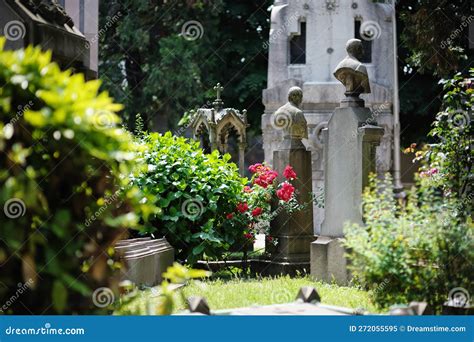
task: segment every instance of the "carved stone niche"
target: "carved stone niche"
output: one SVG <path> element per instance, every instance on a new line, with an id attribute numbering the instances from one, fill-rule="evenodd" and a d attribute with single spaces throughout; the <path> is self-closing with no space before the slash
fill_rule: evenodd
<path id="1" fill-rule="evenodd" d="M 239 167 L 239 171 L 243 175 L 245 171 L 245 152 L 247 145 L 247 141 L 246 130 L 248 126 L 247 119 L 247 110 L 242 111 L 232 108 L 223 108 L 224 104 L 220 96 L 220 94 L 223 89 L 218 83 L 215 88 L 217 95 L 212 108 L 201 108 L 196 111 L 191 113 L 192 117 L 190 125 L 194 139 L 199 140 L 203 149 L 207 152 L 211 152 L 217 150 L 222 153 L 228 153 L 232 154 L 230 141 L 231 137 L 236 139 L 237 154 L 234 158 Z"/>

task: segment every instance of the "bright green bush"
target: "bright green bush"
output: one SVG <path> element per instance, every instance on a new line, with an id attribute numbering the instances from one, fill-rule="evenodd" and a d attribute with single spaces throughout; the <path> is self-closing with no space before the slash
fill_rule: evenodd
<path id="1" fill-rule="evenodd" d="M 0 149 L 0 202 L 2 210 L 0 217 L 0 304 L 0 313 L 25 313 L 25 304 L 32 313 L 58 313 L 93 312 L 99 308 L 92 306 L 91 295 L 94 289 L 108 284 L 108 246 L 123 233 L 124 229 L 110 229 L 110 227 L 137 227 L 138 217 L 146 217 L 154 208 L 136 204 L 143 198 L 138 189 L 129 186 L 127 176 L 132 170 L 132 161 L 139 148 L 128 133 L 117 126 L 120 122 L 115 112 L 122 107 L 113 103 L 106 93 L 98 93 L 99 81 L 84 82 L 83 75 L 60 70 L 56 64 L 51 62 L 51 53 L 44 53 L 38 48 L 29 47 L 25 50 L 0 52 Z M 18 283 L 26 286 L 19 294 Z M 5 41 L 0 40 L 0 51 Z"/>
<path id="2" fill-rule="evenodd" d="M 439 311 L 442 304 L 446 301 L 451 290 L 460 287 L 473 294 L 472 276 L 474 269 L 474 228 L 472 220 L 460 221 L 456 213 L 457 202 L 446 200 L 430 186 L 422 182 L 408 194 L 408 201 L 404 204 L 399 204 L 393 195 L 392 179 L 387 175 L 386 180 L 379 180 L 373 177 L 363 196 L 365 226 L 353 225 L 345 226 L 345 241 L 353 274 L 366 286 L 370 289 L 377 304 L 384 307 L 394 304 L 425 300 Z"/>
<path id="3" fill-rule="evenodd" d="M 219 257 L 233 245 L 241 242 L 243 238 L 243 229 L 232 227 L 225 215 L 234 211 L 243 193 L 243 188 L 247 180 L 240 177 L 236 165 L 229 162 L 230 155 L 220 156 L 217 151 L 205 155 L 197 142 L 190 142 L 185 138 L 173 136 L 170 132 L 163 135 L 157 133 L 145 134 L 142 139 L 146 149 L 141 155 L 148 169 L 138 177 L 134 179 L 134 183 L 139 186 L 146 195 L 155 197 L 153 203 L 162 209 L 161 213 L 150 217 L 150 226 L 147 232 L 160 236 L 165 236 L 178 251 L 178 257 L 191 264 L 204 255 L 214 258 Z"/>
<path id="4" fill-rule="evenodd" d="M 449 80 L 443 80 L 444 90 L 443 105 L 434 122 L 430 134 L 436 141 L 416 152 L 417 160 L 422 162 L 417 185 L 408 195 L 408 201 L 398 203 L 393 196 L 393 188 L 389 177 L 384 181 L 372 179 L 363 197 L 365 226 L 346 226 L 346 243 L 354 274 L 373 292 L 376 302 L 381 306 L 399 303 L 406 303 L 412 300 L 427 300 L 438 312 L 445 301 L 454 297 L 457 290 L 466 299 L 473 293 L 472 276 L 474 272 L 474 228 L 472 220 L 473 191 L 472 184 L 473 137 L 472 132 L 472 110 L 474 103 L 474 69 L 470 69 L 470 78 L 465 78 L 459 73 Z M 407 151 L 414 152 L 414 143 Z"/>

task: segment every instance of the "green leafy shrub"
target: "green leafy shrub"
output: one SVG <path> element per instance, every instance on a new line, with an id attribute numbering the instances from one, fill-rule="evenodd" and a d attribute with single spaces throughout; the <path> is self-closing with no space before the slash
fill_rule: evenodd
<path id="1" fill-rule="evenodd" d="M 467 299 L 466 291 L 473 294 L 472 277 L 474 270 L 474 252 L 472 212 L 473 197 L 472 186 L 472 117 L 474 86 L 474 69 L 470 69 L 470 78 L 465 78 L 459 73 L 452 79 L 443 81 L 445 94 L 443 98 L 443 105 L 434 122 L 430 135 L 437 141 L 416 152 L 416 159 L 422 163 L 416 187 L 408 194 L 408 201 L 398 203 L 393 197 L 393 188 L 389 176 L 384 181 L 373 179 L 363 195 L 365 226 L 346 226 L 346 243 L 354 274 L 373 291 L 376 302 L 381 306 L 417 300 L 427 300 L 439 313 L 442 303 L 449 299 L 456 301 L 455 294 L 457 290 L 464 291 L 462 295 Z M 406 151 L 415 152 L 416 144 L 412 144 Z"/>
<path id="2" fill-rule="evenodd" d="M 165 236 L 178 251 L 178 257 L 191 264 L 204 255 L 214 258 L 220 256 L 233 245 L 241 242 L 243 238 L 243 230 L 230 226 L 225 214 L 233 211 L 240 200 L 246 180 L 240 177 L 236 165 L 229 162 L 230 155 L 220 156 L 217 151 L 205 155 L 197 142 L 190 142 L 184 138 L 174 136 L 169 132 L 164 135 L 153 133 L 145 135 L 142 139 L 147 149 L 140 155 L 149 168 L 134 179 L 134 183 L 139 186 L 146 195 L 154 196 L 153 204 L 163 209 L 161 213 L 150 217 L 148 233 Z"/>
<path id="3" fill-rule="evenodd" d="M 121 122 L 115 112 L 122 107 L 113 103 L 106 93 L 98 93 L 99 81 L 84 82 L 83 75 L 60 70 L 57 64 L 51 62 L 51 53 L 30 47 L 24 50 L 0 52 L 0 115 L 0 203 L 3 210 L 0 216 L 0 304 L 0 313 L 24 313 L 26 307 L 33 313 L 60 313 L 93 312 L 97 310 L 91 303 L 91 292 L 99 286 L 108 285 L 108 246 L 124 232 L 121 228 L 137 227 L 138 217 L 145 217 L 156 210 L 152 207 L 137 204 L 143 198 L 138 189 L 130 186 L 127 176 L 133 170 L 132 161 L 139 148 L 128 133 L 116 126 Z M 0 40 L 0 51 L 5 41 Z M 18 284 L 22 284 L 20 293 Z"/>
<path id="4" fill-rule="evenodd" d="M 473 294 L 472 280 L 474 257 L 474 227 L 471 219 L 461 221 L 455 210 L 458 204 L 454 201 L 446 201 L 434 188 L 422 182 L 408 194 L 408 202 L 400 204 L 394 198 L 392 180 L 387 174 L 386 180 L 379 180 L 373 177 L 363 196 L 365 226 L 353 225 L 345 226 L 345 243 L 347 248 L 353 274 L 373 292 L 373 296 L 377 304 L 384 307 L 394 304 L 425 300 L 438 311 L 452 289 L 463 288 Z"/>
<path id="5" fill-rule="evenodd" d="M 439 187 L 443 192 L 445 196 L 459 201 L 459 214 L 466 218 L 472 214 L 473 196 L 473 190 L 472 185 L 474 180 L 473 163 L 474 156 L 473 145 L 473 128 L 474 120 L 472 116 L 474 105 L 474 68 L 470 68 L 470 77 L 465 77 L 460 73 L 456 74 L 453 79 L 442 80 L 444 87 L 443 107 L 436 117 L 429 135 L 436 139 L 435 143 L 430 145 L 424 153 L 420 153 L 418 158 L 425 162 L 420 175 L 431 180 L 434 186 Z"/>

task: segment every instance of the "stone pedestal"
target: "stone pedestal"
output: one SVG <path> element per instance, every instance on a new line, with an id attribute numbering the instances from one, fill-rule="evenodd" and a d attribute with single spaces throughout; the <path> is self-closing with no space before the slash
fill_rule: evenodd
<path id="1" fill-rule="evenodd" d="M 333 238 L 321 236 L 311 244 L 311 276 L 318 280 L 321 280 L 330 283 L 334 281 L 338 284 L 347 284 L 349 277 L 346 258 L 344 257 L 345 251 L 340 238 Z"/>
<path id="2" fill-rule="evenodd" d="M 284 181 L 283 172 L 287 165 L 292 166 L 298 178 L 291 182 L 295 188 L 296 198 L 300 204 L 309 203 L 304 209 L 290 214 L 275 200 L 272 210 L 277 215 L 271 223 L 271 235 L 277 239 L 277 246 L 267 242 L 266 250 L 271 256 L 269 265 L 264 267 L 267 274 L 292 274 L 297 270 L 309 270 L 310 254 L 310 244 L 314 240 L 312 197 L 312 183 L 311 152 L 306 149 L 301 139 L 307 139 L 307 122 L 300 107 L 303 97 L 303 91 L 297 87 L 291 87 L 288 93 L 288 103 L 278 109 L 272 117 L 275 129 L 281 131 L 282 138 L 273 154 L 273 167 L 279 174 L 279 183 Z"/>
<path id="3" fill-rule="evenodd" d="M 344 235 L 343 230 L 346 222 L 362 224 L 361 196 L 364 188 L 367 184 L 369 173 L 376 171 L 375 151 L 384 132 L 383 128 L 376 126 L 374 118 L 369 108 L 360 107 L 361 103 L 351 100 L 341 103 L 341 107 L 336 109 L 328 124 L 328 128 L 325 132 L 326 136 L 325 153 L 326 157 L 325 184 L 325 216 L 321 229 L 321 233 L 311 247 L 311 275 L 318 280 L 330 281 L 334 280 L 339 284 L 347 284 L 349 277 L 341 239 Z"/>
<path id="4" fill-rule="evenodd" d="M 309 263 L 310 257 L 310 244 L 314 240 L 313 225 L 313 211 L 312 206 L 310 203 L 305 209 L 290 214 L 285 210 L 281 210 L 275 205 L 274 209 L 280 214 L 272 221 L 271 226 L 272 235 L 278 239 L 278 244 L 275 251 L 272 252 L 272 260 L 278 262 Z M 295 186 L 295 192 L 299 203 L 307 203 L 311 201 L 312 181 L 311 158 L 311 152 L 306 150 L 301 141 L 295 140 L 285 139 L 278 150 L 273 153 L 274 169 L 279 173 L 281 181 L 283 170 L 287 165 L 291 165 L 297 174 L 298 178 L 291 183 Z"/>

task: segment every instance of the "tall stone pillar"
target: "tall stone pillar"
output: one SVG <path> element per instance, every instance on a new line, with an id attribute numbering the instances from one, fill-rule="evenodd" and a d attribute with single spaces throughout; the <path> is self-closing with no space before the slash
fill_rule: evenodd
<path id="1" fill-rule="evenodd" d="M 278 147 L 273 154 L 273 167 L 279 174 L 279 178 L 283 181 L 283 171 L 287 165 L 291 165 L 297 174 L 297 179 L 291 182 L 295 187 L 295 192 L 299 203 L 309 203 L 312 199 L 312 183 L 311 152 L 307 150 L 302 142 L 302 138 L 307 138 L 307 124 L 303 113 L 300 108 L 303 94 L 299 87 L 293 87 L 289 90 L 288 97 L 289 102 L 280 108 L 273 114 L 274 126 L 281 129 L 283 138 Z M 267 246 L 267 251 L 271 251 L 271 262 L 270 269 L 272 274 L 295 274 L 296 270 L 309 271 L 310 251 L 311 243 L 314 239 L 313 226 L 313 209 L 311 204 L 301 211 L 290 213 L 279 207 L 275 202 L 273 210 L 278 213 L 271 225 L 271 232 L 278 242 L 276 246 Z"/>
<path id="2" fill-rule="evenodd" d="M 247 143 L 245 142 L 239 142 L 238 147 L 238 162 L 239 172 L 243 177 L 245 173 L 245 149 L 246 151 Z"/>
<path id="3" fill-rule="evenodd" d="M 365 107 L 364 101 L 358 97 L 360 93 L 370 93 L 370 88 L 367 73 L 364 66 L 359 62 L 358 58 L 363 51 L 360 40 L 350 39 L 346 46 L 348 56 L 336 68 L 335 75 L 346 87 L 345 97 L 333 114 L 328 124 L 328 128 L 325 133 L 326 137 L 325 152 L 326 157 L 325 170 L 325 216 L 321 229 L 321 233 L 311 245 L 311 275 L 316 279 L 330 282 L 334 280 L 340 284 L 346 284 L 349 279 L 344 248 L 341 244 L 341 239 L 344 235 L 343 230 L 346 222 L 362 224 L 361 196 L 364 188 L 367 184 L 369 172 L 376 172 L 376 147 L 384 133 L 384 129 L 378 126 L 370 109 Z"/>

